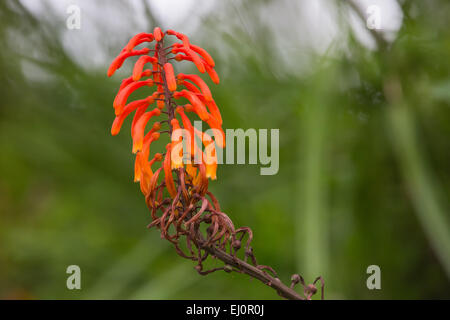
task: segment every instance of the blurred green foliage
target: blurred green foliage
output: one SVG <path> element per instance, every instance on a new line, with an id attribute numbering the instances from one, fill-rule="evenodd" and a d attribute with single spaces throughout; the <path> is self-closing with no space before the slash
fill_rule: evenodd
<path id="1" fill-rule="evenodd" d="M 450 192 L 450 33 L 448 26 L 450 2 L 444 0 L 402 1 L 403 24 L 394 42 L 372 51 L 357 41 L 343 18 L 340 32 L 348 33 L 346 49 L 327 54 L 308 53 L 291 60 L 310 65 L 302 76 L 283 70 L 278 62 L 280 48 L 272 47 L 277 33 L 254 14 L 272 1 L 227 2 L 217 5 L 221 20 L 212 12 L 190 36 L 194 43 L 201 43 L 215 58 L 221 82 L 211 90 L 223 114 L 225 128 L 280 128 L 280 170 L 276 176 L 259 176 L 259 166 L 241 165 L 224 165 L 219 168 L 218 180 L 210 184 L 222 207 L 238 225 L 252 226 L 255 236 L 253 246 L 259 262 L 275 267 L 284 282 L 297 271 L 311 281 L 317 274 L 325 277 L 327 298 L 356 299 L 450 298 L 449 200 Z M 133 162 L 127 126 L 118 137 L 111 137 L 109 132 L 113 117 L 112 103 L 120 78 L 107 79 L 106 74 L 107 59 L 101 68 L 82 67 L 63 45 L 64 19 L 48 12 L 44 19 L 33 15 L 19 1 L 0 1 L 0 273 L 0 298 L 137 299 L 278 299 L 273 290 L 243 275 L 216 273 L 203 277 L 196 273 L 191 262 L 181 259 L 155 230 L 145 229 L 151 218 L 138 186 L 132 182 Z M 116 38 L 105 29 L 104 44 L 110 59 L 136 30 L 127 30 Z M 66 289 L 66 267 L 72 264 L 80 265 L 82 272 L 82 291 Z M 368 290 L 366 268 L 373 264 L 380 265 L 382 274 L 382 290 Z M 229 22 L 228 31 L 218 28 L 216 21 L 224 21 L 240 13 L 241 25 Z M 149 9 L 147 13 L 151 30 L 156 18 Z M 347 6 L 344 1 L 334 8 L 339 15 Z M 83 52 L 92 56 L 89 46 Z"/>

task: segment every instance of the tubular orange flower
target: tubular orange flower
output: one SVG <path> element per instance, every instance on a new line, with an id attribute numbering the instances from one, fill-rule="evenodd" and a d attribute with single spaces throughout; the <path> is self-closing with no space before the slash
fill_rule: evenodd
<path id="1" fill-rule="evenodd" d="M 189 132 L 190 136 L 191 149 L 189 150 L 189 154 L 191 158 L 193 157 L 195 150 L 195 145 L 196 143 L 194 133 L 194 128 L 191 123 L 189 119 L 184 112 L 184 108 L 180 106 L 176 107 L 176 111 L 181 117 L 183 125 L 184 128 Z"/>
<path id="2" fill-rule="evenodd" d="M 130 77 L 123 79 L 119 88 L 119 92 L 121 90 L 129 84 L 133 82 L 134 82 L 133 78 L 131 75 Z M 142 72 L 141 77 L 147 77 L 152 75 L 152 71 L 148 69 Z"/>
<path id="3" fill-rule="evenodd" d="M 122 113 L 118 116 L 116 116 L 111 129 L 111 133 L 112 135 L 116 135 L 119 133 L 124 120 L 130 113 L 140 107 L 146 107 L 153 103 L 153 99 L 150 95 L 150 97 L 144 99 L 133 101 L 126 105 Z"/>
<path id="4" fill-rule="evenodd" d="M 206 169 L 206 177 L 215 180 L 216 178 L 217 162 L 217 158 L 215 146 L 213 139 L 207 134 L 200 131 L 194 127 L 194 130 L 197 136 L 199 136 L 202 142 L 205 147 L 205 152 L 201 153 L 203 158 L 202 161 L 205 165 Z"/>
<path id="5" fill-rule="evenodd" d="M 149 120 L 154 116 L 159 116 L 161 112 L 160 109 L 156 108 L 151 111 L 146 113 L 141 116 L 134 127 L 133 138 L 133 153 L 137 153 L 136 152 L 141 150 L 143 145 L 144 137 L 145 127 Z"/>
<path id="6" fill-rule="evenodd" d="M 180 130 L 181 128 L 179 124 L 177 118 L 176 120 L 175 118 L 171 120 L 172 131 L 172 135 L 171 140 L 172 141 L 171 148 L 171 165 L 172 169 L 176 169 L 184 167 L 183 166 L 183 154 L 182 137 L 178 136 L 178 140 L 175 136 L 181 134 L 176 130 Z M 177 152 L 176 156 L 175 152 Z"/>
<path id="7" fill-rule="evenodd" d="M 125 60 L 129 57 L 133 56 L 146 54 L 149 53 L 150 49 L 146 48 L 143 49 L 134 51 L 123 51 L 114 59 L 109 68 L 107 73 L 108 77 L 110 77 L 114 74 L 116 70 L 120 68 Z"/>
<path id="8" fill-rule="evenodd" d="M 192 105 L 194 108 L 194 112 L 199 116 L 202 121 L 207 121 L 210 117 L 208 112 L 207 111 L 205 106 L 195 94 L 191 92 L 186 90 L 181 90 L 183 91 L 175 92 L 174 94 L 174 98 L 177 99 L 181 97 L 184 97 L 189 100 Z"/>
<path id="9" fill-rule="evenodd" d="M 171 63 L 166 63 L 163 68 L 164 68 L 165 75 L 167 84 L 170 91 L 174 91 L 177 89 L 177 85 L 174 73 L 173 67 Z"/>
<path id="10" fill-rule="evenodd" d="M 157 28 L 154 28 L 154 32 L 153 33 L 156 41 L 160 42 L 164 36 L 164 35 L 160 28 L 159 27 L 155 27 Z"/>
<path id="11" fill-rule="evenodd" d="M 209 54 L 207 51 L 200 47 L 192 44 L 189 44 L 189 48 L 196 52 L 197 53 L 212 67 L 216 66 L 215 65 L 215 63 L 213 59 Z M 174 45 L 175 48 L 178 48 L 183 45 L 176 43 Z"/>
<path id="12" fill-rule="evenodd" d="M 153 34 L 149 33 L 140 33 L 132 37 L 128 43 L 125 48 L 126 51 L 131 52 L 132 49 L 134 49 L 134 47 L 144 42 L 152 42 L 154 38 Z"/>
<path id="13" fill-rule="evenodd" d="M 201 60 L 207 72 L 211 79 L 215 84 L 219 84 L 220 80 L 218 75 L 214 69 L 203 60 Z M 184 60 L 193 62 L 193 61 L 192 57 L 186 55 L 178 54 L 173 58 L 177 61 L 182 61 Z M 171 51 L 174 53 L 181 52 L 179 51 L 186 52 L 183 50 L 185 49 L 175 48 Z"/>
<path id="14" fill-rule="evenodd" d="M 128 85 L 121 90 L 120 90 L 115 99 L 113 105 L 115 109 L 116 115 L 120 115 L 121 114 L 124 107 L 130 94 L 139 88 L 143 86 L 152 86 L 153 84 L 153 80 L 149 79 L 144 81 L 133 82 Z"/>
<path id="15" fill-rule="evenodd" d="M 220 82 L 219 76 L 218 75 L 214 69 L 207 65 L 205 65 L 206 71 L 210 77 L 212 81 L 216 84 L 219 84 Z"/>
<path id="16" fill-rule="evenodd" d="M 185 86 L 185 88 L 189 91 L 196 93 L 196 94 L 198 93 L 202 94 L 201 93 L 200 89 L 199 89 L 193 84 L 189 82 L 182 80 L 178 80 L 181 85 Z"/>
<path id="17" fill-rule="evenodd" d="M 211 101 L 212 100 L 212 96 L 208 86 L 206 84 L 198 75 L 188 75 L 181 73 L 177 74 L 177 78 L 182 80 L 186 79 L 191 81 L 195 84 L 200 88 L 203 95 L 207 101 Z"/>
<path id="18" fill-rule="evenodd" d="M 170 143 L 166 145 L 166 154 L 163 165 L 165 175 L 165 179 L 166 187 L 168 191 L 172 198 L 175 198 L 177 192 L 176 191 L 174 183 L 172 174 L 171 161 L 171 145 Z"/>
<path id="19" fill-rule="evenodd" d="M 176 53 L 181 52 L 185 53 L 189 60 L 193 62 L 197 68 L 201 73 L 205 73 L 207 63 L 198 56 L 196 52 L 189 48 L 184 47 L 182 48 L 174 48 L 172 49 L 172 53 Z"/>
<path id="20" fill-rule="evenodd" d="M 141 152 L 136 153 L 135 166 L 135 182 L 142 181 L 142 177 L 147 178 L 147 183 L 153 174 L 151 168 L 151 163 L 148 163 L 148 159 L 150 150 L 150 146 L 152 142 L 158 140 L 161 135 L 157 132 L 152 132 L 150 138 L 145 141 Z M 141 184 L 141 188 L 143 187 Z"/>
<path id="21" fill-rule="evenodd" d="M 141 56 L 137 61 L 134 67 L 132 77 L 133 81 L 138 81 L 142 77 L 144 65 L 147 63 L 151 62 L 152 63 L 156 63 L 157 61 L 158 60 L 154 57 L 148 56 Z"/>

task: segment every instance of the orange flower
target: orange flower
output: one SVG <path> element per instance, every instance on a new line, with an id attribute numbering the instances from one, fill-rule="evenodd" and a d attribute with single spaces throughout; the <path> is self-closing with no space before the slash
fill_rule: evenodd
<path id="1" fill-rule="evenodd" d="M 133 56 L 146 54 L 150 51 L 147 47 L 143 49 L 134 51 L 123 51 L 114 59 L 109 68 L 107 73 L 108 77 L 110 77 L 114 74 L 116 70 L 120 68 L 125 60 L 129 57 Z"/>
<path id="2" fill-rule="evenodd" d="M 124 50 L 128 51 L 126 52 L 131 52 L 134 47 L 144 42 L 152 42 L 154 38 L 153 34 L 149 33 L 139 33 L 130 39 Z"/>
<path id="3" fill-rule="evenodd" d="M 190 136 L 191 149 L 189 150 L 190 156 L 191 160 L 193 156 L 195 151 L 195 145 L 196 143 L 194 133 L 194 128 L 191 123 L 189 119 L 184 112 L 184 108 L 180 106 L 176 107 L 176 111 L 181 117 L 184 128 L 189 132 Z"/>
<path id="4" fill-rule="evenodd" d="M 130 77 L 123 79 L 119 88 L 119 92 L 121 90 L 129 84 L 133 82 L 134 82 L 133 78 L 131 75 Z M 143 71 L 141 75 L 141 77 L 147 77 L 152 75 L 152 71 L 148 69 L 144 71 Z"/>
<path id="5" fill-rule="evenodd" d="M 207 101 L 211 101 L 212 100 L 212 96 L 208 86 L 206 84 L 198 75 L 188 75 L 181 73 L 179 74 L 178 74 L 177 78 L 182 80 L 186 79 L 191 81 L 195 84 L 200 88 L 203 95 Z"/>
<path id="6" fill-rule="evenodd" d="M 137 153 L 136 152 L 141 150 L 142 149 L 144 137 L 145 127 L 149 120 L 154 116 L 159 116 L 161 112 L 160 109 L 156 108 L 151 111 L 146 113 L 141 116 L 134 127 L 133 138 L 133 153 Z"/>
<path id="7" fill-rule="evenodd" d="M 189 100 L 192 105 L 194 108 L 194 112 L 199 116 L 202 121 L 207 121 L 210 117 L 204 105 L 195 94 L 191 92 L 186 90 L 181 90 L 183 91 L 175 92 L 174 94 L 174 98 L 177 99 L 181 97 L 184 97 Z"/>
<path id="8" fill-rule="evenodd" d="M 172 135 L 171 139 L 172 143 L 171 148 L 171 165 L 172 169 L 176 169 L 184 167 L 183 166 L 183 153 L 182 136 L 178 136 L 178 140 L 175 136 L 180 134 L 180 132 L 176 130 L 181 130 L 181 128 L 179 124 L 177 118 L 176 120 L 175 118 L 171 120 L 172 131 Z M 177 154 L 174 153 L 176 152 Z"/>
<path id="9" fill-rule="evenodd" d="M 207 51 L 200 47 L 192 44 L 190 44 L 189 47 L 191 49 L 197 53 L 212 67 L 216 66 L 215 65 L 215 63 L 213 59 L 209 54 Z M 178 48 L 182 45 L 178 43 L 175 43 L 173 47 Z"/>
<path id="10" fill-rule="evenodd" d="M 144 99 L 133 101 L 126 105 L 122 113 L 118 116 L 116 116 L 111 129 L 111 133 L 112 135 L 116 135 L 119 133 L 124 120 L 130 113 L 140 107 L 148 107 L 152 102 L 153 104 L 153 99 L 151 96 Z"/>
<path id="11" fill-rule="evenodd" d="M 170 143 L 166 145 L 166 154 L 163 165 L 165 176 L 165 181 L 167 189 L 172 198 L 175 198 L 176 194 L 177 194 L 174 183 L 172 174 L 171 163 L 171 145 Z"/>
<path id="12" fill-rule="evenodd" d="M 183 80 L 179 80 L 179 83 L 184 86 L 185 86 L 187 90 L 196 93 L 201 93 L 200 89 L 199 89 L 193 84 L 189 82 Z"/>
<path id="13" fill-rule="evenodd" d="M 189 59 L 190 60 L 192 61 L 200 72 L 203 73 L 205 72 L 207 63 L 198 56 L 193 50 L 189 48 L 184 47 L 182 48 L 174 48 L 172 49 L 172 53 L 176 53 L 181 52 L 185 53 Z"/>
<path id="14" fill-rule="evenodd" d="M 203 60 L 201 60 L 207 72 L 211 79 L 215 84 L 219 84 L 220 80 L 218 75 L 214 69 Z M 182 60 L 190 61 L 194 62 L 193 61 L 192 57 L 186 55 L 178 54 L 174 57 L 176 61 L 184 61 Z M 171 52 L 176 53 L 182 51 L 184 52 L 184 50 L 179 48 L 174 48 Z"/>
<path id="15" fill-rule="evenodd" d="M 155 27 L 157 28 L 154 28 L 154 32 L 153 33 L 156 41 L 160 42 L 164 36 L 164 35 L 160 28 L 159 27 Z"/>
<path id="16" fill-rule="evenodd" d="M 173 67 L 171 63 L 167 63 L 165 64 L 164 65 L 164 70 L 167 84 L 170 91 L 175 91 L 177 87 L 177 85 L 174 73 Z"/>
<path id="17" fill-rule="evenodd" d="M 116 113 L 116 115 L 120 115 L 121 114 L 124 107 L 130 94 L 139 88 L 143 86 L 152 86 L 153 84 L 153 80 L 149 79 L 144 81 L 133 82 L 128 85 L 121 90 L 120 90 L 115 99 L 113 105 L 115 109 Z"/>
<path id="18" fill-rule="evenodd" d="M 143 69 L 145 64 L 150 62 L 153 63 L 157 63 L 157 59 L 155 57 L 147 56 L 143 56 L 139 58 L 135 64 L 133 71 L 132 77 L 133 81 L 138 81 L 142 77 Z"/>

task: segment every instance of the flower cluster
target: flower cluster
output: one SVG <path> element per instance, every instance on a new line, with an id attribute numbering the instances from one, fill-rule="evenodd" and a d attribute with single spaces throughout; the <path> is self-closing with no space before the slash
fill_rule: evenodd
<path id="1" fill-rule="evenodd" d="M 222 129 L 222 117 L 207 84 L 196 74 L 175 73 L 172 62 L 187 61 L 193 63 L 200 73 L 207 73 L 214 84 L 219 84 L 219 77 L 214 69 L 215 62 L 208 52 L 201 47 L 191 44 L 187 36 L 181 33 L 170 30 L 163 32 L 157 26 L 152 33 L 139 33 L 132 38 L 110 65 L 107 76 L 112 76 L 123 64 L 128 57 L 139 56 L 134 66 L 132 75 L 122 81 L 113 104 L 116 116 L 111 129 L 112 136 L 118 134 L 127 116 L 134 112 L 131 128 L 133 143 L 132 152 L 136 154 L 135 163 L 135 182 L 139 182 L 142 193 L 146 196 L 147 205 L 151 209 L 153 222 L 149 225 L 158 227 L 161 231 L 161 236 L 174 243 L 178 253 L 182 256 L 198 260 L 192 248 L 192 243 L 198 250 L 200 242 L 225 246 L 232 242 L 237 245 L 236 233 L 245 235 L 247 229 L 235 230 L 232 221 L 220 209 L 218 201 L 208 190 L 208 181 L 216 179 L 217 163 L 216 148 L 225 148 L 225 136 Z M 165 147 L 165 152 L 150 154 L 150 146 L 166 132 L 171 138 Z M 209 125 L 212 135 L 208 134 L 192 125 L 187 113 L 192 113 Z M 142 99 L 130 101 L 129 97 L 137 90 L 146 87 L 156 88 L 153 93 Z M 186 236 L 191 256 L 184 254 L 179 246 L 179 237 Z M 206 236 L 201 236 L 198 231 L 201 223 L 209 224 Z M 152 48 L 135 49 L 142 44 L 150 44 Z M 170 35 L 175 42 L 169 45 L 164 45 Z M 161 162 L 159 168 L 151 168 Z M 175 231 L 169 234 L 170 226 Z M 152 119 L 159 119 L 150 125 Z"/>
<path id="2" fill-rule="evenodd" d="M 113 135 L 118 134 L 126 117 L 134 112 L 131 134 L 133 141 L 132 151 L 136 154 L 135 165 L 135 181 L 140 183 L 141 191 L 147 196 L 155 190 L 161 169 L 154 171 L 151 166 L 158 162 L 162 162 L 166 188 L 172 198 L 176 197 L 177 192 L 172 174 L 173 169 L 185 168 L 187 183 L 191 183 L 194 188 L 202 194 L 206 192 L 208 178 L 216 179 L 217 162 L 215 146 L 224 148 L 224 136 L 222 128 L 222 117 L 208 86 L 198 75 L 192 74 L 175 73 L 171 61 L 190 61 L 194 63 L 199 72 L 208 74 L 214 83 L 219 84 L 219 78 L 214 68 L 215 62 L 205 49 L 190 43 L 186 35 L 169 29 L 164 33 L 157 26 L 152 33 L 139 33 L 132 38 L 110 65 L 107 76 L 112 76 L 123 64 L 126 59 L 133 56 L 139 56 L 131 76 L 123 80 L 113 104 L 116 117 L 110 130 Z M 166 144 L 166 153 L 156 153 L 149 159 L 151 144 L 159 139 L 163 123 L 168 123 L 168 130 L 162 131 L 171 134 L 172 140 Z M 186 113 L 193 112 L 213 129 L 215 142 L 210 135 L 195 129 Z M 155 92 L 143 99 L 129 101 L 130 94 L 144 87 L 155 87 Z M 164 48 L 164 41 L 167 36 L 173 36 L 178 42 Z M 146 131 L 150 121 L 163 115 L 167 114 L 166 120 L 160 120 L 153 123 L 150 129 Z M 136 49 L 137 45 L 155 42 L 153 48 Z M 177 105 L 175 101 L 185 99 L 189 103 Z M 197 141 L 201 141 L 206 150 L 204 151 Z"/>

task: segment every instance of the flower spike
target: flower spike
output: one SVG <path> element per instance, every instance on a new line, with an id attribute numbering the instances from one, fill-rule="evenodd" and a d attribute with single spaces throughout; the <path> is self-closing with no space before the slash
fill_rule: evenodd
<path id="1" fill-rule="evenodd" d="M 252 231 L 247 227 L 236 229 L 228 216 L 221 211 L 218 201 L 208 190 L 209 180 L 217 180 L 217 148 L 225 148 L 225 137 L 222 127 L 222 119 L 220 111 L 207 84 L 198 75 L 179 73 L 177 77 L 172 63 L 179 61 L 188 61 L 193 63 L 200 73 L 207 73 L 214 84 L 218 84 L 220 80 L 214 68 L 215 62 L 206 50 L 190 43 L 188 36 L 173 30 L 163 31 L 157 26 L 152 33 L 140 33 L 131 38 L 125 47 L 113 61 L 106 75 L 111 76 L 121 67 L 128 57 L 140 56 L 134 66 L 132 75 L 122 81 L 113 103 L 115 116 L 111 131 L 112 136 L 118 134 L 126 118 L 134 112 L 131 127 L 131 133 L 133 144 L 132 151 L 135 155 L 134 179 L 139 185 L 151 214 L 152 221 L 148 227 L 156 227 L 160 229 L 162 237 L 174 244 L 177 253 L 181 256 L 198 262 L 195 270 L 204 275 L 217 270 L 244 272 L 275 288 L 282 295 L 303 299 L 290 288 L 282 285 L 272 268 L 257 264 L 250 243 L 253 237 Z M 194 127 L 185 112 L 193 112 L 213 130 L 213 137 Z M 209 256 L 213 256 L 225 262 L 225 267 L 204 270 L 203 262 Z M 146 94 L 147 98 L 128 101 L 131 94 L 138 89 L 144 87 L 151 87 L 155 89 Z M 152 143 L 163 138 L 168 138 L 165 154 L 159 153 L 151 154 L 155 147 Z M 236 255 L 240 247 L 245 247 L 245 261 L 241 261 Z M 176 37 L 174 45 L 165 46 L 165 40 L 170 36 Z M 190 102 L 182 106 L 176 105 L 182 97 Z M 183 236 L 186 241 L 185 251 L 179 243 Z M 152 45 L 152 49 L 146 48 L 134 50 L 140 44 L 144 46 Z M 151 63 L 153 68 L 144 70 L 146 63 Z M 153 117 L 164 117 L 164 120 L 153 121 Z M 315 290 L 314 284 L 321 278 L 319 276 L 311 286 Z M 247 240 L 244 246 L 241 242 L 245 236 Z M 265 270 L 272 272 L 274 276 L 269 275 Z M 254 267 L 249 266 L 246 262 L 252 263 Z M 178 86 L 185 88 L 177 91 Z M 162 170 L 165 177 L 160 177 Z M 152 128 L 148 129 L 151 120 Z M 308 294 L 307 299 L 313 294 Z"/>

